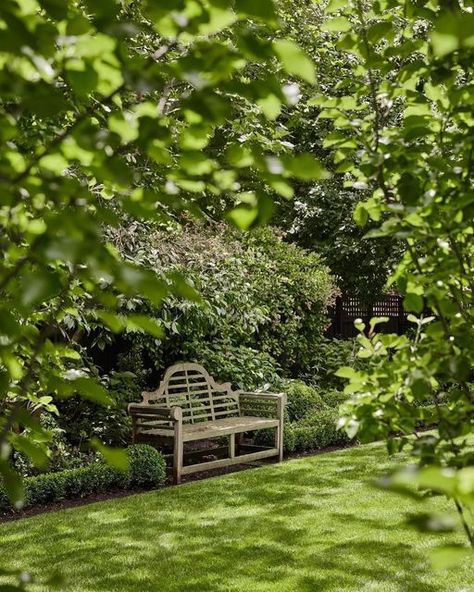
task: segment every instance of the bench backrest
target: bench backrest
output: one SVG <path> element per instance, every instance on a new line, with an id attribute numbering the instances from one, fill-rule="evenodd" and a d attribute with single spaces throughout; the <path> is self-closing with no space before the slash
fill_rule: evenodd
<path id="1" fill-rule="evenodd" d="M 181 407 L 183 411 L 183 423 L 196 423 L 236 416 L 240 415 L 238 393 L 233 391 L 230 383 L 218 384 L 201 365 L 193 363 L 181 363 L 168 368 L 157 390 L 143 393 L 143 402 L 167 408 L 175 406 Z"/>

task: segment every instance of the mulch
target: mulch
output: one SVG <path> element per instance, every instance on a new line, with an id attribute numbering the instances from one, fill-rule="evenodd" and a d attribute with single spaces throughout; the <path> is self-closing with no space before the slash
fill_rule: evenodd
<path id="1" fill-rule="evenodd" d="M 41 514 L 83 506 L 102 501 L 106 501 L 136 495 L 142 493 L 153 491 L 149 489 L 135 489 L 126 491 L 120 490 L 107 492 L 98 494 L 94 494 L 78 499 L 70 499 L 52 503 L 44 506 L 38 506 L 19 511 L 13 511 L 6 513 L 0 514 L 0 524 L 19 520 Z M 169 479 L 162 488 L 179 487 L 184 484 L 195 481 L 203 480 L 241 471 L 268 465 L 268 462 L 260 461 L 211 470 L 194 473 L 183 477 L 180 485 L 174 485 Z M 329 447 L 316 451 L 292 454 L 285 457 L 285 461 L 293 459 L 306 457 L 315 456 L 355 446 L 349 445 L 344 447 Z"/>

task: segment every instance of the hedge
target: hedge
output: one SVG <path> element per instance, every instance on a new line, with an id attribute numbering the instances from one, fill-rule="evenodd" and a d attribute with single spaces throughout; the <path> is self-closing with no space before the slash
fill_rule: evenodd
<path id="1" fill-rule="evenodd" d="M 124 490 L 136 488 L 152 488 L 161 486 L 165 482 L 166 474 L 166 466 L 162 455 L 151 446 L 141 444 L 128 447 L 129 467 L 127 472 L 120 471 L 101 462 L 93 463 L 84 467 L 24 478 L 25 496 L 24 508 L 38 506 L 66 499 L 80 498 L 92 494 L 105 492 L 120 489 Z M 0 483 L 0 512 L 12 511 L 12 507 L 4 489 Z"/>
<path id="2" fill-rule="evenodd" d="M 285 425 L 284 440 L 284 448 L 286 452 L 305 451 L 310 451 L 333 446 L 340 446 L 347 445 L 350 441 L 347 435 L 336 428 L 339 415 L 337 409 L 326 409 L 308 415 L 303 419 L 297 422 L 290 422 Z"/>

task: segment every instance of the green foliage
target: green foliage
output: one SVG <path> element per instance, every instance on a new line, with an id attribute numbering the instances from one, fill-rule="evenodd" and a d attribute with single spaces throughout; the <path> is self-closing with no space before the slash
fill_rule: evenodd
<path id="1" fill-rule="evenodd" d="M 154 448 L 150 446 L 142 444 L 138 444 L 128 448 L 129 466 L 130 486 L 139 488 L 150 487 L 158 487 L 164 483 L 166 478 L 166 468 L 164 460 L 161 454 Z"/>
<path id="2" fill-rule="evenodd" d="M 234 6 L 203 0 L 185 0 L 171 3 L 57 2 L 12 0 L 1 4 L 0 16 L 1 43 L 0 52 L 0 252 L 0 355 L 1 447 L 0 469 L 11 499 L 21 504 L 22 485 L 7 461 L 11 448 L 28 456 L 39 469 L 47 464 L 49 432 L 38 424 L 36 411 L 56 412 L 56 403 L 76 395 L 97 404 L 112 406 L 111 398 L 86 360 L 78 343 L 83 332 L 105 324 L 112 332 L 146 332 L 159 340 L 164 328 L 152 317 L 122 308 L 123 299 L 140 298 L 157 307 L 170 293 L 198 301 L 196 291 L 178 274 L 159 274 L 123 259 L 107 239 L 107 232 L 125 221 L 147 220 L 166 226 L 187 212 L 196 217 L 209 210 L 209 201 L 219 204 L 214 210 L 246 211 L 246 220 L 233 219 L 246 227 L 266 221 L 273 210 L 271 194 L 289 192 L 291 179 L 300 175 L 302 155 L 279 157 L 263 138 L 253 137 L 246 160 L 233 164 L 227 149 L 241 150 L 241 143 L 231 133 L 226 147 L 218 143 L 229 121 L 237 121 L 247 107 L 274 97 L 282 105 L 290 105 L 279 81 L 272 76 L 260 80 L 245 75 L 255 61 L 254 45 L 259 45 L 261 31 L 274 31 L 277 24 L 273 2 L 268 0 L 256 9 L 247 1 Z M 280 58 L 270 43 L 258 61 L 268 67 Z M 311 177 L 326 175 L 311 154 L 302 157 L 311 163 Z M 233 43 L 225 41 L 232 33 Z"/>
<path id="3" fill-rule="evenodd" d="M 318 390 L 298 380 L 290 380 L 283 390 L 287 396 L 287 405 L 286 409 L 289 422 L 299 421 L 306 417 L 311 412 L 324 410 L 326 406 Z"/>
<path id="4" fill-rule="evenodd" d="M 284 448 L 286 452 L 309 452 L 332 446 L 342 446 L 348 443 L 349 439 L 345 433 L 337 428 L 339 414 L 338 410 L 340 405 L 348 398 L 342 391 L 318 389 L 299 380 L 288 380 L 283 385 L 281 390 L 287 394 L 287 404 L 285 412 L 284 439 Z M 269 445 L 273 442 L 274 430 L 262 430 L 256 437 L 256 442 Z"/>
<path id="5" fill-rule="evenodd" d="M 191 345 L 190 359 L 203 365 L 213 377 L 218 377 L 219 381 L 231 382 L 234 387 L 244 390 L 254 390 L 260 388 L 267 388 L 278 389 L 282 381 L 276 361 L 268 354 L 243 345 L 235 346 L 228 343 L 220 343 L 216 341 L 211 344 L 199 343 Z"/>
<path id="6" fill-rule="evenodd" d="M 359 193 L 339 186 L 334 179 L 300 191 L 293 201 L 282 205 L 277 222 L 288 230 L 289 235 L 296 244 L 321 254 L 335 276 L 338 286 L 341 290 L 362 300 L 371 303 L 384 293 L 387 280 L 403 251 L 403 244 L 392 238 L 383 237 L 376 241 L 364 241 L 366 231 L 358 226 L 351 215 L 360 198 Z M 299 123 L 313 129 L 313 114 Z"/>
<path id="7" fill-rule="evenodd" d="M 365 191 L 354 215 L 356 222 L 367 230 L 367 239 L 387 238 L 403 241 L 405 253 L 390 281 L 404 297 L 404 305 L 416 330 L 414 336 L 383 335 L 374 331 L 374 323 L 359 335 L 357 356 L 366 363 L 365 368 L 343 368 L 338 375 L 350 380 L 345 392 L 352 397 L 341 423 L 348 434 L 366 440 L 385 438 L 390 452 L 407 448 L 418 464 L 387 481 L 391 487 L 416 495 L 417 487 L 444 494 L 454 501 L 462 528 L 474 548 L 473 501 L 474 497 L 473 456 L 468 441 L 474 430 L 474 396 L 470 383 L 474 359 L 474 241 L 472 185 L 474 138 L 472 132 L 474 121 L 472 82 L 474 58 L 471 3 L 435 2 L 428 6 L 405 2 L 375 3 L 369 12 L 365 3 L 356 0 L 343 12 L 351 29 L 329 26 L 326 31 L 344 31 L 335 40 L 338 52 L 353 63 L 349 76 L 340 76 L 335 91 L 318 99 L 319 117 L 331 122 L 333 128 L 325 143 L 333 153 L 335 170 L 344 175 L 345 186 Z M 417 434 L 418 425 L 437 422 L 436 432 Z M 438 559 L 445 557 L 452 561 L 455 550 L 440 550 Z M 430 398 L 434 405 L 423 405 Z"/>
<path id="8" fill-rule="evenodd" d="M 350 440 L 346 434 L 337 428 L 337 424 L 339 415 L 337 409 L 326 409 L 319 411 L 313 411 L 309 413 L 300 421 L 289 424 L 285 426 L 284 441 L 284 447 L 287 452 L 297 452 L 312 451 L 332 446 L 342 446 L 348 444 Z"/>
<path id="9" fill-rule="evenodd" d="M 355 354 L 356 350 L 356 344 L 354 340 L 350 339 L 334 339 L 320 338 L 311 353 L 311 364 L 309 365 L 307 373 L 303 375 L 304 380 L 325 391 L 332 388 L 341 388 L 345 382 L 336 375 L 337 370 L 342 366 L 349 366 L 358 367 L 362 365 L 362 360 L 358 359 Z"/>
<path id="10" fill-rule="evenodd" d="M 340 290 L 356 296 L 371 303 L 385 290 L 386 281 L 404 248 L 403 243 L 392 237 L 386 237 L 370 242 L 363 240 L 364 232 L 352 218 L 352 212 L 365 191 L 363 186 L 348 187 L 342 175 L 332 175 L 329 179 L 321 178 L 310 181 L 300 181 L 293 184 L 294 200 L 280 200 L 274 223 L 285 229 L 296 244 L 321 254 L 333 273 Z M 324 3 L 301 0 L 279 0 L 278 7 L 282 35 L 297 42 L 317 66 L 317 82 L 315 88 L 301 85 L 295 94 L 295 106 L 290 110 L 284 109 L 277 122 L 283 129 L 285 144 L 293 145 L 296 151 L 309 152 L 317 156 L 331 172 L 337 169 L 337 162 L 333 163 L 331 156 L 332 147 L 338 138 L 330 134 L 332 122 L 323 116 L 319 117 L 320 111 L 319 105 L 327 96 L 334 100 L 334 117 L 337 117 L 337 109 L 354 103 L 351 92 L 352 58 L 337 50 L 333 34 L 324 31 L 324 24 L 328 19 L 324 13 Z M 354 123 L 361 107 L 354 104 Z M 348 135 L 345 140 L 348 147 L 355 144 Z M 291 89 L 294 81 L 288 80 Z"/>
<path id="11" fill-rule="evenodd" d="M 128 403 L 139 400 L 144 386 L 133 372 L 125 372 L 113 371 L 108 375 L 104 376 L 103 380 L 107 387 L 112 400 L 112 404 L 104 406 L 76 397 L 58 403 L 59 415 L 57 421 L 63 430 L 64 438 L 77 452 L 87 450 L 89 439 L 98 438 L 105 444 L 112 446 L 121 446 L 126 445 L 130 442 L 131 432 L 131 420 L 126 410 Z M 139 366 L 135 365 L 138 374 L 140 374 Z"/>
<path id="12" fill-rule="evenodd" d="M 216 370 L 216 376 L 244 385 L 244 369 L 249 371 L 248 379 L 255 387 L 273 382 L 279 366 L 284 374 L 310 368 L 314 350 L 327 323 L 326 311 L 334 296 L 334 289 L 329 271 L 320 258 L 285 242 L 278 232 L 270 228 L 253 231 L 241 238 L 219 226 L 189 225 L 170 234 L 149 228 L 133 228 L 120 231 L 114 238 L 126 257 L 152 269 L 165 271 L 180 270 L 199 291 L 203 301 L 200 305 L 169 298 L 154 313 L 168 332 L 167 338 L 161 341 L 140 335 L 142 358 L 127 368 L 133 371 L 135 367 L 154 368 L 163 371 L 170 363 L 183 358 L 209 362 Z M 260 352 L 261 371 L 251 360 L 251 349 Z M 233 377 L 230 366 L 224 366 L 222 356 L 229 355 L 229 362 L 235 359 L 235 373 Z M 136 351 L 137 336 L 133 335 L 127 341 Z M 129 306 L 143 306 L 135 302 Z"/>
<path id="13" fill-rule="evenodd" d="M 326 390 L 320 395 L 325 404 L 329 407 L 338 410 L 342 404 L 346 402 L 349 396 L 341 390 Z"/>
<path id="14" fill-rule="evenodd" d="M 93 494 L 103 493 L 119 489 L 140 488 L 152 488 L 161 486 L 165 481 L 166 476 L 164 459 L 160 453 L 150 446 L 144 445 L 135 445 L 128 448 L 129 469 L 124 472 L 102 463 L 96 462 L 83 467 L 27 477 L 24 481 L 26 495 L 23 508 L 27 508 L 44 505 L 66 499 L 75 499 Z M 0 486 L 0 511 L 5 512 L 12 510 L 12 505 L 4 488 Z"/>

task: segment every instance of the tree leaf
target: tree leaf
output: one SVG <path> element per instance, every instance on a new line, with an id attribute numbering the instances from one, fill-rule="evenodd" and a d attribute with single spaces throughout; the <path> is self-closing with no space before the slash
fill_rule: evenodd
<path id="1" fill-rule="evenodd" d="M 462 562 L 469 560 L 472 555 L 472 549 L 465 547 L 454 545 L 443 545 L 445 546 L 440 546 L 433 549 L 429 552 L 430 558 L 434 569 L 439 570 L 449 569 L 458 565 Z"/>
<path id="2" fill-rule="evenodd" d="M 422 297 L 417 294 L 411 293 L 407 293 L 404 298 L 403 303 L 405 310 L 410 311 L 417 313 L 422 313 L 424 306 L 424 302 Z"/>
<path id="3" fill-rule="evenodd" d="M 235 9 L 237 13 L 252 17 L 256 17 L 269 22 L 274 21 L 277 16 L 273 0 L 235 0 Z"/>
<path id="4" fill-rule="evenodd" d="M 128 455 L 126 450 L 121 448 L 115 448 L 107 446 L 102 443 L 95 437 L 91 442 L 92 446 L 101 454 L 109 465 L 123 472 L 127 472 L 129 468 L 129 460 Z"/>
<path id="5" fill-rule="evenodd" d="M 463 47 L 468 48 L 474 48 L 474 14 L 465 12 L 459 13 L 445 11 L 436 23 L 431 35 L 431 42 L 434 54 L 438 57 L 443 57 Z"/>
<path id="6" fill-rule="evenodd" d="M 326 21 L 321 25 L 321 30 L 329 32 L 345 32 L 351 30 L 351 23 L 346 17 L 340 16 L 341 17 L 336 17 Z"/>
<path id="7" fill-rule="evenodd" d="M 26 274 L 20 279 L 19 296 L 19 302 L 26 308 L 33 308 L 39 304 L 43 304 L 60 293 L 62 286 L 59 278 L 57 274 L 46 269 L 37 269 Z"/>
<path id="8" fill-rule="evenodd" d="M 107 392 L 107 390 L 95 380 L 93 378 L 81 376 L 72 380 L 72 386 L 83 398 L 102 405 L 110 405 L 114 402 Z"/>
<path id="9" fill-rule="evenodd" d="M 292 41 L 284 39 L 274 41 L 273 45 L 274 50 L 287 73 L 298 76 L 312 85 L 316 82 L 316 74 L 314 64 L 307 54 L 302 50 L 298 44 Z"/>
<path id="10" fill-rule="evenodd" d="M 336 12 L 341 9 L 346 7 L 347 5 L 347 0 L 330 0 L 325 10 L 326 13 L 329 14 Z"/>
<path id="11" fill-rule="evenodd" d="M 303 180 L 324 180 L 330 178 L 330 173 L 314 156 L 308 153 L 306 153 L 292 157 L 283 157 L 282 161 L 285 165 L 286 169 L 292 173 L 296 177 Z"/>

